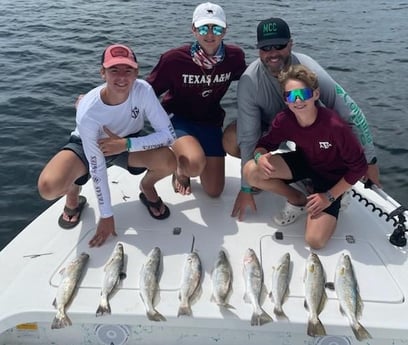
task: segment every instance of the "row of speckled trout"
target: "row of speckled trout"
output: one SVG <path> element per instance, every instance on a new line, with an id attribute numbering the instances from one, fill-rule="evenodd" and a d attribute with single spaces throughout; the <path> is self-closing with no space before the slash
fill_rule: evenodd
<path id="1" fill-rule="evenodd" d="M 348 255 L 341 254 L 336 269 L 334 285 L 338 298 L 341 312 L 346 316 L 356 337 L 360 341 L 372 337 L 358 320 L 361 315 L 362 303 L 350 258 Z M 307 334 L 311 336 L 326 336 L 325 328 L 318 317 L 326 301 L 325 289 L 327 286 L 323 267 L 317 254 L 311 253 L 307 259 L 304 278 L 305 292 L 305 306 L 309 313 Z M 245 283 L 245 291 L 244 300 L 252 305 L 253 311 L 251 318 L 251 325 L 261 325 L 273 321 L 272 317 L 262 309 L 260 302 L 263 286 L 263 271 L 255 251 L 249 248 L 244 255 L 243 264 L 243 272 Z M 62 278 L 53 305 L 57 308 L 57 313 L 50 328 L 62 328 L 72 324 L 65 311 L 66 307 L 71 300 L 89 258 L 88 254 L 82 253 L 64 269 Z M 147 256 L 146 260 L 142 267 L 139 280 L 140 296 L 145 306 L 148 319 L 154 321 L 166 321 L 165 317 L 156 310 L 154 301 L 158 290 L 161 271 L 162 252 L 158 247 L 154 247 Z M 192 252 L 187 255 L 183 269 L 179 297 L 180 302 L 177 316 L 192 314 L 191 301 L 197 294 L 201 285 L 202 269 L 201 260 L 196 252 Z M 112 313 L 108 299 L 119 283 L 126 275 L 124 271 L 124 252 L 122 243 L 117 243 L 113 252 L 105 267 L 105 273 L 101 291 L 101 299 L 96 311 L 96 316 Z M 232 269 L 227 256 L 224 251 L 220 250 L 211 274 L 212 286 L 212 293 L 211 300 L 221 307 L 233 308 L 227 301 L 232 289 Z M 290 270 L 291 262 L 289 253 L 285 253 L 273 269 L 271 290 L 269 295 L 274 303 L 274 313 L 278 319 L 287 319 L 282 306 L 289 293 Z"/>

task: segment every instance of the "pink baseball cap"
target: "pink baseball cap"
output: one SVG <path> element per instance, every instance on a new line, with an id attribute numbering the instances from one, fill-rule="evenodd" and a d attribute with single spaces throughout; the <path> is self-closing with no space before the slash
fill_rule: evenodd
<path id="1" fill-rule="evenodd" d="M 132 50 L 124 45 L 119 44 L 115 44 L 107 47 L 104 52 L 102 56 L 102 62 L 103 67 L 108 68 L 116 65 L 123 64 L 127 65 L 133 68 L 137 69 L 138 67 L 136 56 Z"/>

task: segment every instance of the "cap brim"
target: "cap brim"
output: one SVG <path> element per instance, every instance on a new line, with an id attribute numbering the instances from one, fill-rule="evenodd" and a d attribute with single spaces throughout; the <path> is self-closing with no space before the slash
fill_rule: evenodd
<path id="1" fill-rule="evenodd" d="M 118 65 L 124 64 L 136 69 L 138 68 L 138 63 L 134 61 L 129 61 L 129 59 L 125 59 L 115 58 L 116 59 L 111 59 L 111 61 L 104 63 L 103 62 L 103 67 L 108 68 Z"/>
<path id="2" fill-rule="evenodd" d="M 282 45 L 287 44 L 290 40 L 291 39 L 283 38 L 277 38 L 275 39 L 265 40 L 257 43 L 256 47 L 259 49 L 260 49 L 263 47 L 271 45 Z"/>
<path id="3" fill-rule="evenodd" d="M 197 21 L 193 23 L 196 28 L 201 26 L 204 25 L 211 24 L 218 25 L 224 28 L 226 28 L 226 23 L 223 21 L 216 19 L 204 19 L 200 20 L 197 20 Z"/>

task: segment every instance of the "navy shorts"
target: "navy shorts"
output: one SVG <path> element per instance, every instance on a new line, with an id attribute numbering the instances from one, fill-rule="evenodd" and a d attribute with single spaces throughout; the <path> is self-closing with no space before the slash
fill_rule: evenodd
<path id="1" fill-rule="evenodd" d="M 75 181 L 75 184 L 79 185 L 83 185 L 87 182 L 90 177 L 89 170 L 89 164 L 83 149 L 82 141 L 80 137 L 72 135 L 69 140 L 67 144 L 62 147 L 61 150 L 70 150 L 74 152 L 80 159 L 86 167 L 88 173 L 82 176 Z M 147 169 L 143 167 L 134 167 L 128 166 L 128 160 L 129 152 L 126 151 L 119 154 L 105 157 L 107 167 L 108 166 L 117 165 L 129 171 L 131 174 L 136 175 L 143 173 Z M 132 138 L 138 135 L 131 135 Z"/>
<path id="2" fill-rule="evenodd" d="M 335 185 L 338 182 L 329 181 L 321 176 L 311 169 L 309 167 L 307 163 L 302 154 L 296 151 L 291 151 L 280 154 L 288 166 L 291 171 L 293 179 L 287 182 L 290 183 L 309 178 L 311 179 L 313 184 L 314 192 L 319 193 L 325 192 Z M 337 219 L 341 205 L 342 196 L 340 196 L 328 207 L 322 211 L 333 216 Z"/>
<path id="3" fill-rule="evenodd" d="M 199 142 L 205 153 L 206 157 L 222 157 L 226 156 L 222 143 L 223 132 L 221 127 L 217 127 L 193 123 L 189 121 L 176 116 L 173 116 L 171 119 L 177 138 L 184 137 L 182 136 L 190 135 L 196 138 Z"/>

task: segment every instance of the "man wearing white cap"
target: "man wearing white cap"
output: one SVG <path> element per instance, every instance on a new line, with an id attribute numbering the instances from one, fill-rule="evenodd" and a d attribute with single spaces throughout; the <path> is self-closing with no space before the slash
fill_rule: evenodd
<path id="1" fill-rule="evenodd" d="M 246 67 L 245 58 L 243 50 L 237 46 L 223 43 L 223 39 L 227 30 L 227 21 L 224 11 L 219 5 L 208 2 L 197 6 L 194 11 L 192 21 L 192 32 L 195 38 L 193 43 L 169 50 L 161 56 L 159 61 L 146 80 L 152 85 L 157 95 L 162 97 L 162 105 L 170 116 L 176 132 L 177 138 L 172 147 L 177 159 L 177 169 L 173 176 L 173 185 L 175 192 L 185 195 L 191 193 L 190 177 L 199 176 L 204 191 L 211 197 L 217 197 L 222 193 L 225 182 L 225 152 L 222 145 L 222 129 L 225 112 L 221 106 L 220 101 L 227 91 L 231 82 L 239 79 Z"/>

